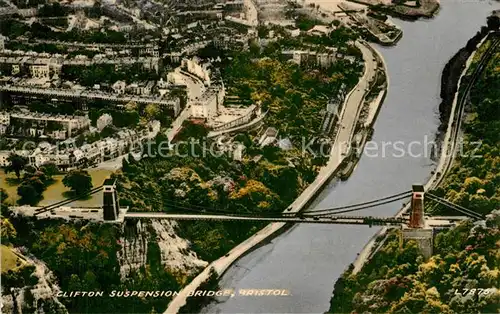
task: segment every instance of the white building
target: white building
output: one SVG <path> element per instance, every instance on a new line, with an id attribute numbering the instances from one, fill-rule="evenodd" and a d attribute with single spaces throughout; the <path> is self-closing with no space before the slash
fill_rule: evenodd
<path id="1" fill-rule="evenodd" d="M 210 64 L 208 63 L 200 64 L 201 60 L 197 57 L 196 56 L 191 59 L 192 60 L 187 59 L 183 59 L 181 67 L 183 67 L 187 68 L 187 71 L 192 74 L 196 76 L 204 81 L 205 85 L 210 86 L 211 84 L 210 76 L 211 72 L 209 68 Z"/>
<path id="2" fill-rule="evenodd" d="M 10 125 L 10 114 L 7 112 L 0 112 L 0 124 L 7 125 L 7 126 Z"/>
<path id="3" fill-rule="evenodd" d="M 0 167 L 5 167 L 9 165 L 10 164 L 8 161 L 8 157 L 12 154 L 21 155 L 19 156 L 27 157 L 29 156 L 29 152 L 25 150 L 0 150 Z"/>
<path id="4" fill-rule="evenodd" d="M 40 65 L 32 65 L 29 67 L 31 76 L 34 78 L 45 79 L 49 79 L 50 77 L 50 68 L 48 64 L 44 64 Z"/>
<path id="5" fill-rule="evenodd" d="M 276 128 L 272 127 L 268 127 L 264 133 L 259 140 L 259 146 L 262 147 L 269 145 L 275 142 L 277 138 L 278 134 L 278 130 Z"/>
<path id="6" fill-rule="evenodd" d="M 218 115 L 218 109 L 223 103 L 225 95 L 225 89 L 223 85 L 208 88 L 204 93 L 191 104 L 191 117 L 196 118 L 210 119 Z"/>
<path id="7" fill-rule="evenodd" d="M 292 37 L 296 37 L 300 36 L 300 32 L 301 33 L 300 29 L 296 28 L 297 29 L 291 29 L 285 28 L 285 31 L 289 33 L 291 36 Z"/>
<path id="8" fill-rule="evenodd" d="M 333 29 L 329 27 L 324 25 L 315 25 L 313 28 L 308 31 L 308 33 L 312 35 L 321 36 L 326 35 L 326 36 L 330 34 L 332 30 Z"/>
<path id="9" fill-rule="evenodd" d="M 106 113 L 105 113 L 98 118 L 96 124 L 98 130 L 101 131 L 107 126 L 112 124 L 113 120 L 111 115 Z"/>
<path id="10" fill-rule="evenodd" d="M 118 133 L 119 138 L 115 138 L 109 137 L 90 144 L 85 144 L 78 148 L 72 147 L 68 147 L 62 150 L 57 146 L 46 143 L 44 147 L 42 142 L 36 149 L 31 152 L 27 152 L 23 155 L 29 157 L 29 163 L 37 167 L 50 162 L 61 168 L 79 167 L 83 164 L 82 160 L 86 160 L 87 165 L 99 163 L 108 158 L 116 157 L 127 153 L 127 147 L 134 143 L 138 143 L 144 140 L 155 138 L 160 131 L 161 125 L 159 121 L 152 121 L 146 126 L 148 127 L 140 132 L 133 130 L 125 130 Z M 0 151 L 0 166 L 2 162 L 8 164 L 6 160 L 11 151 Z"/>
<path id="11" fill-rule="evenodd" d="M 112 85 L 112 89 L 113 89 L 115 93 L 120 94 L 124 94 L 126 89 L 127 84 L 123 81 L 117 81 Z"/>
<path id="12" fill-rule="evenodd" d="M 7 159 L 11 153 L 10 151 L 3 150 L 1 151 L 0 152 L 0 167 L 6 167 L 10 164 L 9 163 Z"/>

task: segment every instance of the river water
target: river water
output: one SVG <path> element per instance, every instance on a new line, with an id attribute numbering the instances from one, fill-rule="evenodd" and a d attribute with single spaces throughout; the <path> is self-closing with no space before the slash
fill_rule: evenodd
<path id="1" fill-rule="evenodd" d="M 389 91 L 376 122 L 370 150 L 366 151 L 349 180 L 339 183 L 334 182 L 327 186 L 315 202 L 311 206 L 312 210 L 362 202 L 410 190 L 412 183 L 425 182 L 435 165 L 430 156 L 430 149 L 426 152 L 422 147 L 433 140 L 439 123 L 438 111 L 441 73 L 446 63 L 486 22 L 486 18 L 493 9 L 500 9 L 500 3 L 489 0 L 442 0 L 442 8 L 436 18 L 414 22 L 396 21 L 404 30 L 404 36 L 394 48 L 376 46 L 386 60 L 390 81 Z M 301 224 L 296 226 L 271 242 L 239 260 L 221 278 L 220 286 L 224 288 L 245 289 L 288 289 L 292 296 L 262 296 L 258 297 L 238 296 L 207 305 L 202 312 L 207 313 L 322 313 L 328 310 L 334 283 L 378 229 L 361 226 Z M 353 215 L 391 216 L 399 210 L 401 203 L 395 203 L 353 213 Z M 406 152 L 402 157 L 401 148 Z"/>

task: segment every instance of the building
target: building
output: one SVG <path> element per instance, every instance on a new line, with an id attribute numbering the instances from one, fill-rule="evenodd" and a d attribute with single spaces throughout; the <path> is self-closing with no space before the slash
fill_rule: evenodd
<path id="1" fill-rule="evenodd" d="M 264 133 L 259 140 L 258 144 L 259 144 L 260 147 L 263 147 L 272 144 L 276 141 L 278 135 L 278 131 L 276 128 L 272 127 L 268 127 Z"/>
<path id="2" fill-rule="evenodd" d="M 50 77 L 50 68 L 48 64 L 42 64 L 38 65 L 31 65 L 29 68 L 31 77 L 35 78 L 44 79 L 49 79 Z"/>
<path id="3" fill-rule="evenodd" d="M 301 29 L 295 28 L 285 28 L 285 31 L 292 37 L 296 37 L 300 36 L 301 31 L 299 30 Z"/>
<path id="4" fill-rule="evenodd" d="M 21 155 L 19 156 L 28 157 L 29 155 L 29 151 L 25 150 L 0 150 L 0 167 L 7 167 L 10 163 L 8 160 L 9 156 L 12 154 Z"/>
<path id="5" fill-rule="evenodd" d="M 331 33 L 332 29 L 332 28 L 329 27 L 324 25 L 315 25 L 313 28 L 308 31 L 308 35 L 309 34 L 317 36 L 323 36 L 323 35 L 327 36 Z"/>
<path id="6" fill-rule="evenodd" d="M 117 94 L 124 94 L 126 89 L 127 84 L 123 81 L 116 81 L 112 86 L 113 91 Z"/>
<path id="7" fill-rule="evenodd" d="M 6 50 L 5 49 L 5 45 L 6 37 L 4 37 L 4 36 L 0 34 L 0 51 Z"/>
<path id="8" fill-rule="evenodd" d="M 223 85 L 219 86 L 214 86 L 207 88 L 203 94 L 198 98 L 195 99 L 191 105 L 191 117 L 196 118 L 210 119 L 218 115 L 219 108 L 223 103 L 225 95 L 225 89 Z"/>
<path id="9" fill-rule="evenodd" d="M 101 131 L 107 126 L 112 124 L 113 120 L 111 115 L 107 113 L 105 113 L 98 118 L 96 124 L 98 130 Z"/>
<path id="10" fill-rule="evenodd" d="M 57 139 L 64 139 L 67 137 L 71 137 L 74 132 L 78 130 L 88 129 L 90 125 L 90 119 L 86 116 L 51 115 L 49 114 L 27 112 L 14 112 L 10 113 L 6 112 L 0 112 L 0 119 L 2 125 L 11 126 L 15 135 L 17 129 L 26 132 L 30 136 L 45 136 Z"/>
<path id="11" fill-rule="evenodd" d="M 281 52 L 284 58 L 292 61 L 299 65 L 312 64 L 325 68 L 330 66 L 336 62 L 338 58 L 337 49 L 335 48 L 326 49 L 328 50 L 324 52 L 320 52 L 305 50 L 285 50 Z"/>
<path id="12" fill-rule="evenodd" d="M 155 138 L 160 131 L 161 125 L 159 121 L 151 121 L 143 131 L 125 130 L 118 132 L 117 138 L 109 137 L 89 144 L 85 144 L 77 148 L 73 145 L 51 145 L 47 143 L 42 143 L 34 150 L 23 155 L 29 157 L 29 164 L 38 167 L 47 163 L 53 163 L 61 169 L 76 168 L 96 164 L 108 159 L 120 156 L 128 153 L 131 147 L 137 147 L 141 142 Z M 2 161 L 6 164 L 6 159 L 11 152 L 0 151 L 0 166 Z"/>
<path id="13" fill-rule="evenodd" d="M 197 57 L 193 57 L 192 59 L 186 59 L 182 60 L 182 62 L 181 67 L 186 68 L 188 72 L 196 76 L 202 80 L 206 84 L 204 85 L 210 86 L 211 82 L 210 78 L 211 72 L 209 68 L 211 63 L 207 63 L 201 64 L 201 60 Z"/>

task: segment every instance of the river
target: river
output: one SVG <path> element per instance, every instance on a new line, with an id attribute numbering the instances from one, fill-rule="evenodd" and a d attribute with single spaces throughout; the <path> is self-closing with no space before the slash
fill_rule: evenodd
<path id="1" fill-rule="evenodd" d="M 486 18 L 493 9 L 500 9 L 500 3 L 489 0 L 442 0 L 442 8 L 436 18 L 414 22 L 394 21 L 404 29 L 404 36 L 395 47 L 376 46 L 386 60 L 390 81 L 389 91 L 376 122 L 370 151 L 366 151 L 352 175 L 346 182 L 331 182 L 312 205 L 310 209 L 319 209 L 366 201 L 410 190 L 412 183 L 425 182 L 436 165 L 422 147 L 427 137 L 428 142 L 433 140 L 439 123 L 438 108 L 440 101 L 440 77 L 445 64 L 486 22 Z M 334 283 L 378 229 L 360 226 L 301 224 L 292 228 L 268 244 L 243 257 L 228 270 L 221 279 L 220 286 L 224 288 L 245 289 L 253 288 L 268 289 L 288 289 L 292 296 L 262 296 L 258 297 L 238 296 L 213 303 L 203 309 L 202 313 L 322 313 L 328 310 Z M 391 216 L 399 210 L 401 203 L 395 203 L 352 214 Z M 405 147 L 406 153 L 401 157 L 399 147 Z M 403 141 L 398 147 L 391 145 L 398 141 Z"/>

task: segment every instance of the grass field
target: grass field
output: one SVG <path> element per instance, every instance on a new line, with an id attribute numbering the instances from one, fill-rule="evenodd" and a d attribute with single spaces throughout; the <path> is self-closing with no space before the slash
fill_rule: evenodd
<path id="1" fill-rule="evenodd" d="M 62 184 L 63 175 L 57 175 L 53 177 L 54 183 L 47 187 L 47 189 L 43 194 L 43 198 L 38 205 L 45 206 L 67 198 L 62 194 L 70 190 Z M 17 190 L 18 185 L 11 185 L 12 181 L 16 178 L 14 173 L 5 174 L 3 170 L 0 170 L 0 179 L 1 187 L 5 189 L 9 195 L 8 202 L 14 203 L 18 199 Z M 102 185 L 103 181 L 113 172 L 111 170 L 99 169 L 93 169 L 88 171 L 92 178 L 92 183 L 94 187 Z M 75 201 L 67 206 L 96 206 L 102 204 L 102 193 L 96 193 L 91 198 Z"/>
<path id="2" fill-rule="evenodd" d="M 24 264 L 25 262 L 20 258 L 8 247 L 4 245 L 1 245 L 1 271 L 2 273 L 8 271 L 8 270 L 12 270 Z"/>
<path id="3" fill-rule="evenodd" d="M 18 198 L 17 191 L 17 185 L 14 185 L 7 181 L 8 178 L 14 179 L 16 178 L 14 173 L 5 174 L 4 170 L 0 169 L 0 187 L 6 190 L 7 193 L 9 197 L 8 197 L 7 201 L 10 203 L 15 203 L 19 197 Z"/>

